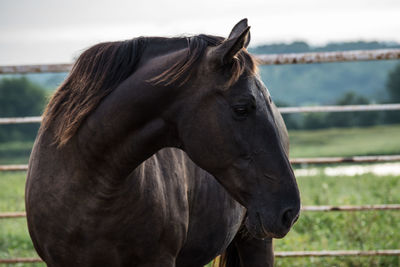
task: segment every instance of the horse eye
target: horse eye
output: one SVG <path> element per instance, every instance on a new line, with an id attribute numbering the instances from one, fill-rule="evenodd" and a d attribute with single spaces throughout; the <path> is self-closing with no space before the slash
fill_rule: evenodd
<path id="1" fill-rule="evenodd" d="M 248 107 L 246 106 L 236 106 L 234 107 L 233 108 L 233 109 L 236 115 L 240 116 L 244 116 L 248 114 Z"/>

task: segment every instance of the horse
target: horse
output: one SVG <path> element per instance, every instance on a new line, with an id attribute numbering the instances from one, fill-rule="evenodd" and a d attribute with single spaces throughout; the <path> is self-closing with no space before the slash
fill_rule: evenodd
<path id="1" fill-rule="evenodd" d="M 228 38 L 203 34 L 189 37 L 139 37 L 130 40 L 97 44 L 82 53 L 75 63 L 69 75 L 56 91 L 49 102 L 30 157 L 26 183 L 25 198 L 28 228 L 34 247 L 47 266 L 124 266 L 201 267 L 222 253 L 221 266 L 273 266 L 272 238 L 283 238 L 298 218 L 300 209 L 300 196 L 295 177 L 288 158 L 288 135 L 282 118 L 272 101 L 269 92 L 258 76 L 256 62 L 246 49 L 250 41 L 250 30 L 246 18 L 234 25 Z"/>

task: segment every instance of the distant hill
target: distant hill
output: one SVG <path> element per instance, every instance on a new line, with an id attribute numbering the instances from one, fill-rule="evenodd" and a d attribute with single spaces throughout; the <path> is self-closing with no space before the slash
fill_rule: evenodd
<path id="1" fill-rule="evenodd" d="M 385 49 L 400 48 L 400 44 L 393 42 L 366 42 L 362 41 L 352 42 L 330 43 L 326 45 L 322 46 L 311 46 L 307 43 L 302 41 L 298 41 L 287 44 L 283 43 L 267 44 L 249 48 L 249 52 L 256 54 L 270 54 L 293 53 L 318 52 L 337 51 L 360 50 Z"/>
<path id="2" fill-rule="evenodd" d="M 272 66 L 260 66 L 261 75 L 264 82 L 270 90 L 275 101 L 292 105 L 321 104 L 332 104 L 341 96 L 346 92 L 352 91 L 358 94 L 377 102 L 384 100 L 386 97 L 386 93 L 384 89 L 387 73 L 400 61 L 381 61 L 359 62 L 337 63 L 313 64 L 286 65 Z M 363 50 L 371 49 L 400 48 L 400 44 L 396 43 L 368 42 L 363 42 L 330 43 L 324 46 L 311 46 L 304 42 L 295 42 L 288 44 L 283 43 L 264 45 L 250 48 L 249 51 L 254 54 L 315 52 L 322 51 Z M 55 89 L 66 77 L 67 73 L 44 73 L 42 74 L 27 74 L 26 77 L 50 91 Z M 2 75 L 1 77 L 8 77 L 12 75 Z"/>
<path id="3" fill-rule="evenodd" d="M 352 91 L 360 95 L 362 95 L 376 102 L 382 101 L 386 98 L 385 85 L 387 74 L 400 61 L 380 61 L 358 62 L 336 63 L 312 64 L 287 65 L 271 66 L 260 66 L 261 77 L 269 89 L 274 99 L 278 102 L 282 102 L 291 105 L 322 104 L 332 104 L 341 96 L 346 92 Z M 254 47 L 249 49 L 250 53 L 257 54 L 295 53 L 329 51 L 362 50 L 377 49 L 400 48 L 400 44 L 396 43 L 364 42 L 331 43 L 324 46 L 315 47 L 311 46 L 304 42 L 295 42 L 288 44 L 273 44 Z"/>

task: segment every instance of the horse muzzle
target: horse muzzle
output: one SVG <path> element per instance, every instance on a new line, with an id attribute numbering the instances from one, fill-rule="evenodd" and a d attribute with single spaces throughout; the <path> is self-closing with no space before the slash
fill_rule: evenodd
<path id="1" fill-rule="evenodd" d="M 256 238 L 260 239 L 267 238 L 283 238 L 290 230 L 299 217 L 299 208 L 292 207 L 294 208 L 285 208 L 282 212 L 278 213 L 280 215 L 273 215 L 269 213 L 264 213 L 257 211 L 248 210 L 247 217 L 245 223 L 246 227 L 251 234 Z"/>

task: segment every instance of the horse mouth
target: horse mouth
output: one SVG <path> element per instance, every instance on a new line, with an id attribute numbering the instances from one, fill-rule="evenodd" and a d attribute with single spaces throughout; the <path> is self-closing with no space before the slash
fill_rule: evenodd
<path id="1" fill-rule="evenodd" d="M 256 216 L 254 223 L 250 223 L 249 217 L 247 217 L 247 227 L 249 231 L 254 237 L 259 239 L 270 238 L 279 238 L 277 239 L 283 238 L 287 234 L 289 229 L 281 231 L 271 231 L 266 227 L 265 227 L 260 213 L 259 212 L 255 212 L 255 218 Z"/>
<path id="2" fill-rule="evenodd" d="M 256 216 L 258 221 L 259 226 L 262 232 L 265 236 L 267 238 L 282 238 L 287 234 L 285 233 L 278 233 L 280 234 L 269 232 L 271 231 L 267 231 L 262 221 L 261 214 L 258 212 L 256 212 Z"/>

